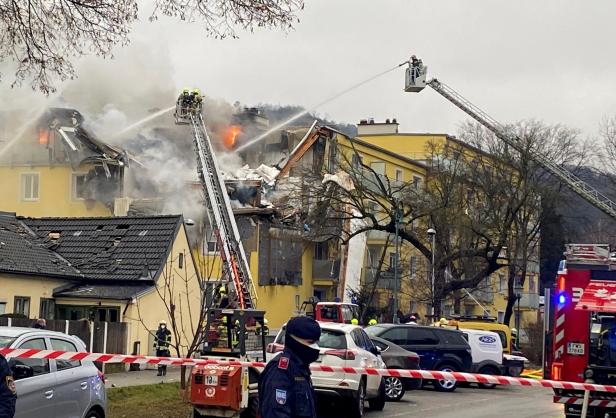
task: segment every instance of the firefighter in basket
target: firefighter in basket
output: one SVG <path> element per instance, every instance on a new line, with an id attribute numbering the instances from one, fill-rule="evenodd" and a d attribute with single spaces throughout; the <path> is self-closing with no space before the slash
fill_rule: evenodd
<path id="1" fill-rule="evenodd" d="M 189 104 L 190 98 L 190 91 L 188 88 L 184 88 L 178 97 L 176 102 L 176 106 L 175 115 L 176 119 L 183 119 L 187 117 L 187 112 Z"/>
<path id="2" fill-rule="evenodd" d="M 162 320 L 159 322 L 159 326 L 156 332 L 155 337 L 154 347 L 156 351 L 156 356 L 161 357 L 170 357 L 171 331 L 167 327 L 166 321 Z M 158 365 L 158 372 L 157 376 L 166 376 L 167 365 Z"/>
<path id="3" fill-rule="evenodd" d="M 203 100 L 199 89 L 193 89 L 193 90 L 190 95 L 190 100 L 189 111 L 193 114 L 197 114 L 201 113 L 202 109 L 202 102 Z"/>

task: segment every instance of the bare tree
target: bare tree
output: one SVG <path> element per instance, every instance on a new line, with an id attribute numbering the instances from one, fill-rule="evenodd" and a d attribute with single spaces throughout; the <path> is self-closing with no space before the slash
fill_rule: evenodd
<path id="1" fill-rule="evenodd" d="M 131 26 L 138 17 L 138 0 L 12 0 L 0 2 L 0 62 L 12 62 L 16 66 L 14 86 L 28 80 L 32 88 L 47 94 L 55 90 L 55 81 L 76 78 L 73 62 L 75 58 L 89 54 L 110 57 L 115 46 L 128 44 Z M 237 37 L 237 29 L 252 30 L 257 27 L 290 29 L 297 20 L 296 14 L 303 6 L 303 0 L 262 1 L 258 0 L 156 0 L 154 9 L 149 18 L 152 22 L 162 15 L 175 17 L 187 22 L 196 22 L 202 24 L 207 35 L 218 38 Z"/>
<path id="2" fill-rule="evenodd" d="M 176 357 L 191 357 L 202 348 L 207 337 L 204 327 L 206 323 L 208 311 L 214 302 L 213 291 L 209 298 L 207 293 L 209 277 L 204 275 L 204 271 L 218 275 L 210 267 L 204 264 L 200 270 L 202 273 L 189 274 L 186 267 L 178 269 L 180 257 L 183 263 L 188 263 L 191 258 L 190 254 L 178 253 L 175 257 L 167 260 L 156 285 L 156 292 L 164 307 L 164 313 L 169 319 L 168 327 L 172 334 L 172 340 L 171 347 Z M 140 302 L 138 300 L 137 305 L 138 320 L 150 335 L 155 336 L 155 330 L 149 329 L 141 312 Z M 186 389 L 186 366 L 181 366 L 181 388 Z M 197 294 L 194 293 L 195 283 L 199 290 Z"/>

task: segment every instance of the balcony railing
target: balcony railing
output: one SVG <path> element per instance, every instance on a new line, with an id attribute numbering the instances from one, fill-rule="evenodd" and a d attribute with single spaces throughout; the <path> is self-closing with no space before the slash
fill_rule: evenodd
<path id="1" fill-rule="evenodd" d="M 314 259 L 312 262 L 312 273 L 313 279 L 317 279 L 336 280 L 339 278 L 340 270 L 340 259 L 334 260 L 322 260 Z"/>

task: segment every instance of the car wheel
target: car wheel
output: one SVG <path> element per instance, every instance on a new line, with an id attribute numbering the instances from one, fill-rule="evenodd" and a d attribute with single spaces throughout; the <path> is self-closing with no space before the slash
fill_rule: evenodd
<path id="1" fill-rule="evenodd" d="M 86 418 L 102 418 L 98 411 L 94 410 L 90 410 L 86 415 Z"/>
<path id="2" fill-rule="evenodd" d="M 458 384 L 455 380 L 444 379 L 442 380 L 434 380 L 434 386 L 437 391 L 444 392 L 454 392 Z M 448 365 L 443 365 L 438 368 L 439 371 L 444 372 L 455 372 L 457 371 L 455 367 Z"/>
<path id="3" fill-rule="evenodd" d="M 384 378 L 385 394 L 388 401 L 399 401 L 404 396 L 405 392 L 405 388 L 403 383 L 400 378 L 389 376 Z"/>
<path id="4" fill-rule="evenodd" d="M 351 407 L 351 418 L 363 418 L 365 410 L 364 407 L 366 396 L 366 385 L 365 380 L 362 379 L 359 384 L 358 388 L 351 402 L 350 409 Z"/>
<path id="5" fill-rule="evenodd" d="M 481 369 L 477 372 L 480 374 L 491 375 L 499 375 L 498 371 L 491 367 L 486 367 Z M 496 387 L 498 385 L 494 384 L 488 384 L 480 383 L 477 385 L 481 388 L 486 389 L 492 389 Z"/>
<path id="6" fill-rule="evenodd" d="M 368 401 L 370 409 L 376 411 L 382 411 L 384 408 L 387 400 L 385 392 L 385 384 L 382 378 L 379 386 L 378 397 Z"/>

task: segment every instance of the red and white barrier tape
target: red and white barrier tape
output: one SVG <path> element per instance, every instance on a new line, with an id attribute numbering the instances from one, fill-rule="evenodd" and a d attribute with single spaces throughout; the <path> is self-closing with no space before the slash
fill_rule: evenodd
<path id="1" fill-rule="evenodd" d="M 389 376 L 408 378 L 419 378 L 429 380 L 455 380 L 460 382 L 537 387 L 576 390 L 586 390 L 616 393 L 616 386 L 583 383 L 546 380 L 455 372 L 447 372 L 419 370 L 382 369 L 332 366 L 313 364 L 310 369 L 314 372 L 359 374 Z M 0 348 L 0 353 L 7 358 L 21 358 L 54 359 L 111 363 L 159 364 L 164 365 L 182 365 L 189 366 L 202 365 L 239 366 L 261 368 L 265 367 L 266 363 L 258 362 L 225 361 L 215 358 L 203 358 L 197 359 L 168 357 L 143 356 L 78 352 L 69 352 L 53 350 L 20 349 Z"/>
<path id="2" fill-rule="evenodd" d="M 570 405 L 583 405 L 583 397 L 571 397 L 553 396 L 553 403 L 560 403 Z M 589 406 L 595 407 L 612 408 L 616 407 L 616 401 L 599 399 L 590 399 L 589 402 Z"/>

